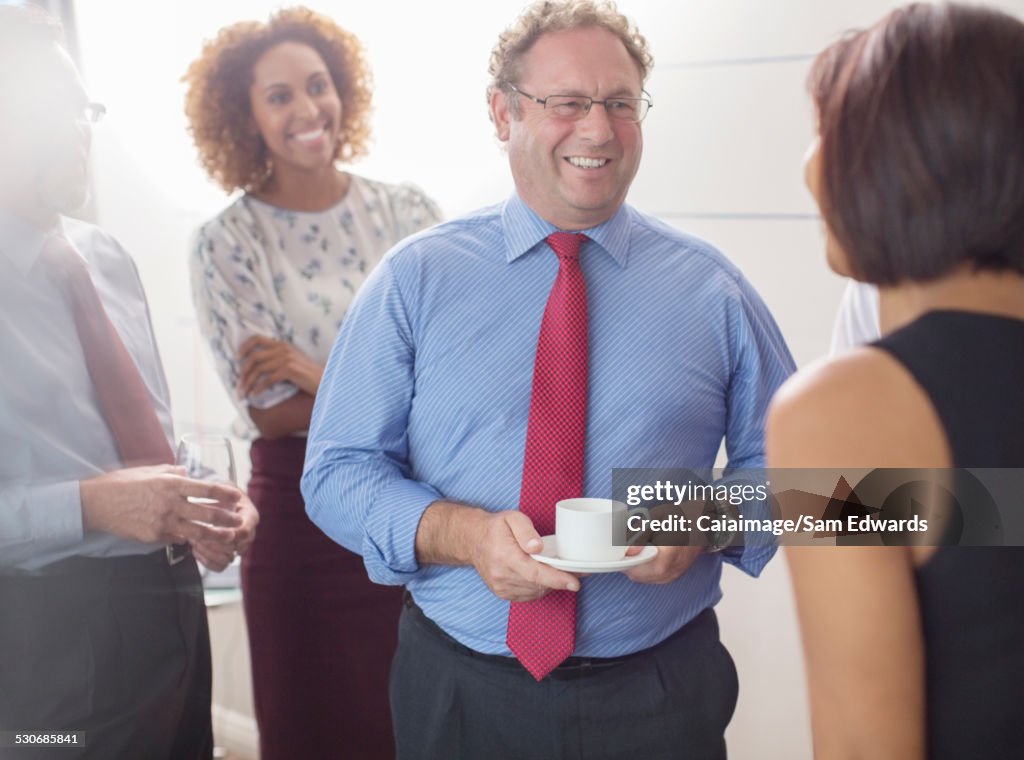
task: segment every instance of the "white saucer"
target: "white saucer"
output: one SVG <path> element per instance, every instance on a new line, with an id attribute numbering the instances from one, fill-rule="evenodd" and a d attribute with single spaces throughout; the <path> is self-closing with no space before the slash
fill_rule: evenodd
<path id="1" fill-rule="evenodd" d="M 542 553 L 531 555 L 535 560 L 565 571 L 579 573 L 605 573 L 622 571 L 651 561 L 659 553 L 656 546 L 644 546 L 638 554 L 617 560 L 605 561 L 582 561 L 562 559 L 557 556 L 556 536 L 552 535 L 542 537 L 544 545 Z"/>

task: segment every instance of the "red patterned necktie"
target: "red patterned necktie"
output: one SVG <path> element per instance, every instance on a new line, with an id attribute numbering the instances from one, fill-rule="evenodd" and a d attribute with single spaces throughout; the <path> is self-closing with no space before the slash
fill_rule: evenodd
<path id="1" fill-rule="evenodd" d="M 530 517 L 540 535 L 554 534 L 556 501 L 582 496 L 587 400 L 587 372 L 588 368 L 586 288 L 579 262 L 579 249 L 585 235 L 559 232 L 548 236 L 546 241 L 558 256 L 559 269 L 543 315 L 537 346 L 525 448 L 520 511 Z M 558 589 L 533 602 L 512 602 L 510 610 L 507 634 L 507 645 L 538 682 L 570 656 L 575 647 L 576 593 Z"/>
<path id="2" fill-rule="evenodd" d="M 53 279 L 64 292 L 72 311 L 87 367 L 94 386 L 101 411 L 112 433 L 124 466 L 135 466 L 174 462 L 174 456 L 138 367 L 127 350 L 101 302 L 84 261 L 64 235 L 51 236 L 42 254 Z"/>

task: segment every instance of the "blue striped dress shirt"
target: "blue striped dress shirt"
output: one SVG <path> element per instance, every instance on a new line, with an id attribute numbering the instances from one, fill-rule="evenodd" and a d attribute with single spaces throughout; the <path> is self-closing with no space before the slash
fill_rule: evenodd
<path id="1" fill-rule="evenodd" d="M 544 238 L 555 230 L 515 195 L 505 202 L 422 232 L 393 248 L 365 284 L 348 313 L 329 358 L 313 411 L 302 488 L 309 517 L 335 541 L 362 555 L 370 578 L 382 584 L 406 584 L 426 614 L 454 638 L 480 653 L 511 655 L 505 643 L 509 603 L 493 595 L 473 568 L 417 564 L 414 539 L 422 512 L 440 498 L 496 511 L 518 508 L 536 342 L 542 314 L 559 266 Z M 613 468 L 711 468 L 724 436 L 730 468 L 763 467 L 763 424 L 769 398 L 795 367 L 784 340 L 762 301 L 735 266 L 709 245 L 624 205 L 610 220 L 588 231 L 581 253 L 589 313 L 589 398 L 583 496 L 611 496 Z M 719 599 L 722 559 L 756 577 L 775 550 L 762 545 L 702 556 L 679 580 L 665 585 L 638 584 L 617 573 L 584 577 L 578 603 L 577 655 L 611 657 L 642 650 L 663 640 Z"/>

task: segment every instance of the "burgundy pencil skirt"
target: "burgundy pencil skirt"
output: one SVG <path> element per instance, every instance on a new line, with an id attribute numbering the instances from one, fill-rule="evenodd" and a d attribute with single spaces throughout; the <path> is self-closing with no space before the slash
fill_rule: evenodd
<path id="1" fill-rule="evenodd" d="M 261 514 L 256 539 L 242 562 L 242 584 L 251 655 L 255 709 L 260 732 L 261 759 L 329 758 L 380 759 L 395 757 L 388 696 L 388 676 L 397 641 L 397 623 L 402 605 L 402 588 L 376 585 L 369 580 L 361 558 L 332 541 L 307 518 L 299 488 L 306 443 L 304 438 L 287 437 L 276 440 L 257 439 L 251 447 L 252 475 L 247 492 Z"/>

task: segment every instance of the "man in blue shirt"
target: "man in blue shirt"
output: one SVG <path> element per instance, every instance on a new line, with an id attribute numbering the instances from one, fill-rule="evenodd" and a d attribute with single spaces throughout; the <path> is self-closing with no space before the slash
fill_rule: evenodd
<path id="1" fill-rule="evenodd" d="M 624 204 L 639 163 L 648 97 L 641 87 L 652 62 L 643 39 L 624 17 L 603 3 L 541 3 L 532 6 L 500 39 L 491 59 L 490 115 L 507 150 L 517 192 L 505 202 L 408 238 L 391 251 L 359 294 L 334 346 L 315 405 L 303 482 L 308 514 L 333 539 L 362 555 L 371 578 L 383 584 L 406 584 L 409 594 L 392 674 L 392 703 L 400 758 L 725 756 L 723 733 L 736 702 L 736 675 L 731 659 L 720 643 L 714 614 L 723 559 L 756 576 L 773 554 L 767 545 L 710 553 L 698 547 L 662 547 L 654 560 L 625 572 L 578 577 L 532 560 L 542 542 L 529 517 L 518 510 L 538 332 L 560 264 L 545 240 L 555 230 L 585 233 L 579 258 L 585 283 L 589 330 L 587 419 L 582 496 L 611 496 L 612 467 L 711 467 L 724 437 L 731 468 L 763 466 L 762 431 L 767 402 L 794 367 L 786 345 L 762 302 L 737 269 L 715 249 Z M 510 604 L 568 590 L 578 593 L 574 655 L 538 682 L 519 664 L 506 643 Z"/>

